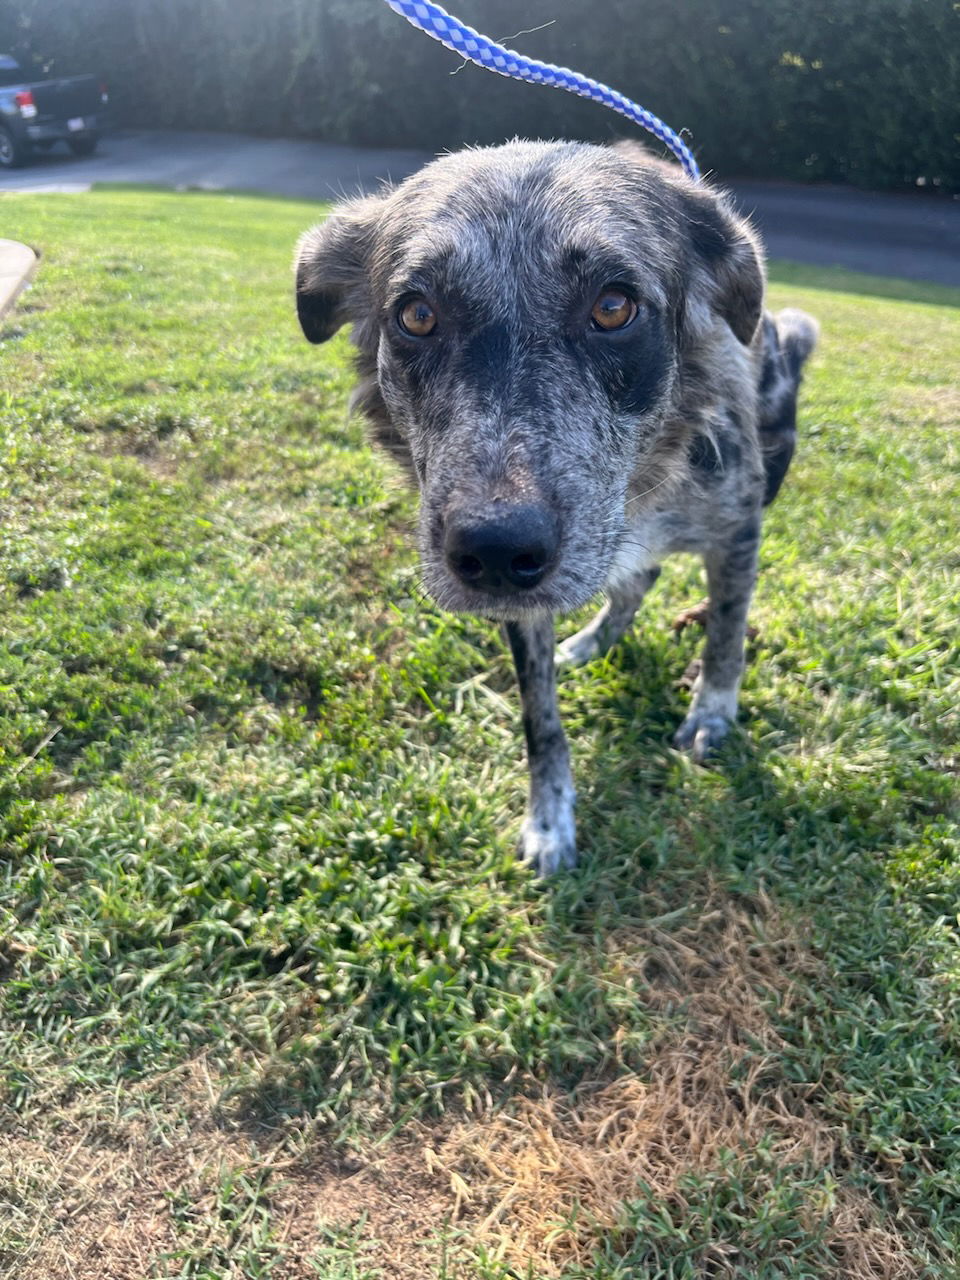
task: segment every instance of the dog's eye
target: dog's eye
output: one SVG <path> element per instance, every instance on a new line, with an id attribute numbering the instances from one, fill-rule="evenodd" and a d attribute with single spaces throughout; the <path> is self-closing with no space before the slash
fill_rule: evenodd
<path id="1" fill-rule="evenodd" d="M 623 329 L 633 321 L 639 311 L 636 302 L 620 289 L 614 288 L 606 288 L 598 296 L 591 310 L 591 317 L 594 327 L 607 332 Z"/>
<path id="2" fill-rule="evenodd" d="M 410 336 L 419 337 L 429 336 L 435 329 L 437 325 L 437 318 L 435 312 L 427 301 L 423 297 L 410 299 L 398 311 L 398 322 L 402 330 Z"/>

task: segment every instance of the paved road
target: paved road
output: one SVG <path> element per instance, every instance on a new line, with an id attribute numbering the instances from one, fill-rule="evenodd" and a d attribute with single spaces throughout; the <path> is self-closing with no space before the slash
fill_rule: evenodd
<path id="1" fill-rule="evenodd" d="M 254 190 L 303 199 L 328 200 L 334 196 L 374 188 L 384 177 L 399 180 L 421 167 L 428 157 L 420 151 L 367 150 L 301 140 L 272 139 L 207 132 L 143 131 L 128 130 L 105 136 L 93 158 L 74 158 L 63 146 L 35 156 L 24 168 L 0 173 L 0 190 L 84 190 L 95 182 L 145 183 L 180 188 Z"/>
<path id="2" fill-rule="evenodd" d="M 419 167 L 427 157 L 418 152 L 361 150 L 302 140 L 278 140 L 200 132 L 126 131 L 105 138 L 96 156 L 80 160 L 59 149 L 40 156 L 25 169 L 0 174 L 0 190 L 84 190 L 93 182 L 150 183 L 178 188 L 245 189 L 315 200 L 374 187 L 383 178 L 398 180 Z M 960 287 L 960 200 L 922 196 L 872 194 L 832 188 L 773 183 L 730 183 L 745 211 L 753 214 L 772 256 L 820 265 L 837 265 L 884 275 L 931 281 Z"/>
<path id="3" fill-rule="evenodd" d="M 771 256 L 805 263 L 845 267 L 870 273 L 960 286 L 960 199 L 922 195 L 867 193 L 836 187 L 805 187 L 792 184 L 741 182 L 731 184 L 745 212 L 754 214 Z"/>

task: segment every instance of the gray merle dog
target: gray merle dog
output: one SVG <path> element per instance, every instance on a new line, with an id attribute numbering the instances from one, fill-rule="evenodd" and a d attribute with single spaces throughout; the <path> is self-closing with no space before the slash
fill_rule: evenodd
<path id="1" fill-rule="evenodd" d="M 574 789 L 556 699 L 554 661 L 580 663 L 602 653 L 624 633 L 668 552 L 699 552 L 705 560 L 709 587 L 705 650 L 690 709 L 674 740 L 700 760 L 724 738 L 736 714 L 748 608 L 755 581 L 762 509 L 776 495 L 793 453 L 800 368 L 816 343 L 817 324 L 801 312 L 764 313 L 764 270 L 758 241 L 722 194 L 649 157 L 637 146 L 517 142 L 442 157 L 391 191 L 346 203 L 300 240 L 296 266 L 297 312 L 306 337 L 317 344 L 352 322 L 360 379 L 356 400 L 380 442 L 418 483 L 421 499 L 419 538 L 424 585 L 442 607 L 502 620 L 517 667 L 531 780 L 520 851 L 543 875 L 575 863 Z M 607 601 L 592 622 L 554 651 L 554 615 L 580 607 L 602 589 Z"/>

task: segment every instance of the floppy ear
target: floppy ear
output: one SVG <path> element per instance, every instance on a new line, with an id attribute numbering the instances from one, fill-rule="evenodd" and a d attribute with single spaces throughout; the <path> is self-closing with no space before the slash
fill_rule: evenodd
<path id="1" fill-rule="evenodd" d="M 362 320 L 370 311 L 371 299 L 367 268 L 383 197 L 375 196 L 351 201 L 334 209 L 325 222 L 304 233 L 298 244 L 295 261 L 297 313 L 304 334 L 311 343 L 324 343 L 345 323 Z"/>
<path id="2" fill-rule="evenodd" d="M 689 238 L 695 259 L 707 275 L 712 306 L 725 320 L 741 343 L 749 345 L 756 331 L 762 313 L 765 281 L 762 254 L 757 238 L 747 222 L 733 212 L 724 196 L 708 189 L 700 191 L 686 191 L 684 204 L 687 216 Z"/>

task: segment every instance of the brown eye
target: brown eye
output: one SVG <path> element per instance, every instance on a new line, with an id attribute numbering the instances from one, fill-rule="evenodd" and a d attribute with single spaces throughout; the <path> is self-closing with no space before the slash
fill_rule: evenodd
<path id="1" fill-rule="evenodd" d="M 638 311 L 637 303 L 621 290 L 614 288 L 607 288 L 600 293 L 591 309 L 591 317 L 595 326 L 604 331 L 612 331 L 623 329 L 633 321 Z"/>
<path id="2" fill-rule="evenodd" d="M 422 298 L 413 298 L 403 305 L 398 314 L 398 321 L 402 330 L 410 336 L 419 337 L 429 336 L 436 329 L 437 321 L 435 312 L 426 300 Z"/>

